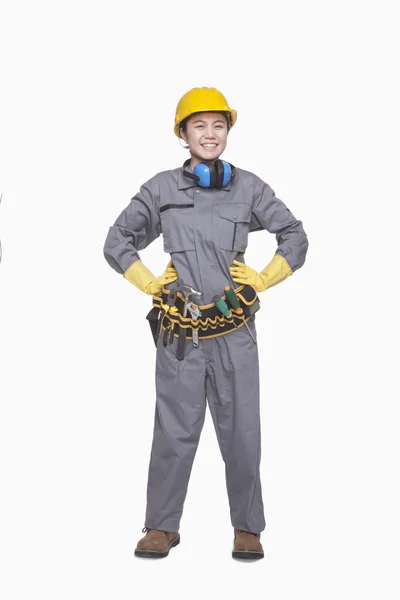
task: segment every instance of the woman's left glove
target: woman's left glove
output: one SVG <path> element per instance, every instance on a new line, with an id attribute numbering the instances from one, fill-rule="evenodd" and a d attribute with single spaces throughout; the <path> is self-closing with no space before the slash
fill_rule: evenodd
<path id="1" fill-rule="evenodd" d="M 160 295 L 165 285 L 174 281 L 179 277 L 173 265 L 172 260 L 170 260 L 163 274 L 159 277 L 155 277 L 140 260 L 136 260 L 125 272 L 123 276 L 139 289 L 145 293 L 151 295 Z"/>
<path id="2" fill-rule="evenodd" d="M 270 263 L 259 273 L 247 265 L 236 260 L 232 261 L 234 266 L 230 267 L 230 272 L 234 282 L 253 286 L 257 292 L 261 292 L 277 284 L 292 275 L 292 270 L 288 263 L 281 255 L 275 254 Z"/>

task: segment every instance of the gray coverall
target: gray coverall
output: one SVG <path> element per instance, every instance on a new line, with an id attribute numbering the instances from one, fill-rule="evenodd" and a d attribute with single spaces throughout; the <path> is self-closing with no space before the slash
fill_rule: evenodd
<path id="1" fill-rule="evenodd" d="M 196 349 L 191 340 L 185 340 L 185 356 L 181 362 L 176 357 L 178 338 L 164 348 L 161 334 L 156 345 L 156 397 L 153 441 L 149 467 L 145 524 L 147 528 L 178 532 L 191 471 L 205 417 L 207 399 L 224 464 L 232 527 L 259 534 L 265 527 L 264 512 L 259 469 L 261 457 L 258 350 L 246 328 L 242 326 L 226 335 L 202 340 Z M 236 174 L 223 189 L 203 188 L 182 174 L 182 167 L 158 173 L 143 185 L 109 230 L 104 247 L 104 255 L 111 267 L 122 275 L 139 256 L 138 251 L 143 250 L 162 233 L 165 252 L 170 254 L 179 279 L 167 285 L 167 290 L 182 283 L 203 292 L 196 305 L 211 304 L 214 294 L 223 295 L 225 286 L 230 285 L 234 289 L 241 285 L 232 281 L 229 269 L 234 259 L 244 262 L 249 232 L 264 229 L 275 234 L 278 246 L 276 252 L 284 257 L 294 272 L 304 264 L 308 246 L 307 236 L 301 223 L 275 194 L 269 185 L 251 172 L 236 167 Z M 256 340 L 255 314 L 247 322 Z M 264 256 L 266 266 L 273 256 Z"/>

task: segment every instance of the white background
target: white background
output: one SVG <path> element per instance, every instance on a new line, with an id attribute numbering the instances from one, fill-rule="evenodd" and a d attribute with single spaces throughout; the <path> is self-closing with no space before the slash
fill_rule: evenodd
<path id="1" fill-rule="evenodd" d="M 0 15 L 1 96 L 0 231 L 3 255 L 0 267 L 1 519 L 1 597 L 5 599 L 60 599 L 204 598 L 206 594 L 221 598 L 265 597 L 271 599 L 399 598 L 399 538 L 398 297 L 397 293 L 399 170 L 398 20 L 394 2 L 180 2 L 14 2 L 3 2 Z M 262 480 L 267 526 L 262 536 L 266 559 L 251 564 L 231 559 L 232 535 L 223 466 L 209 412 L 194 464 L 181 525 L 181 543 L 165 560 L 151 561 L 132 556 L 144 523 L 147 472 L 153 425 L 155 350 L 146 316 L 152 301 L 110 268 L 101 253 L 108 229 L 142 183 L 157 172 L 179 166 L 189 156 L 173 133 L 176 104 L 185 91 L 197 86 L 216 86 L 239 113 L 222 158 L 259 175 L 302 221 L 311 243 L 304 268 L 262 296 L 262 310 L 257 314 L 262 402 Z M 274 236 L 265 231 L 252 233 L 245 261 L 259 271 L 270 261 L 276 247 Z M 161 236 L 140 257 L 155 274 L 161 274 L 170 257 L 163 252 Z"/>

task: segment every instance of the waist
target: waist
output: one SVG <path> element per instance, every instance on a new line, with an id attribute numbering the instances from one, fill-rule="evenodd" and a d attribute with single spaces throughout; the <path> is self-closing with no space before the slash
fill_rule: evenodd
<path id="1" fill-rule="evenodd" d="M 211 257 L 208 263 L 204 255 L 197 252 L 186 253 L 182 252 L 176 254 L 190 254 L 190 257 L 172 255 L 173 264 L 178 274 L 178 279 L 166 285 L 164 291 L 168 291 L 182 284 L 187 284 L 201 292 L 201 296 L 197 299 L 197 303 L 205 306 L 212 303 L 213 297 L 223 291 L 225 285 L 229 285 L 233 288 L 240 285 L 232 281 L 229 269 L 231 261 L 227 261 L 226 267 L 222 264 L 212 264 Z M 201 272 L 199 265 L 202 265 Z"/>
<path id="2" fill-rule="evenodd" d="M 199 337 L 213 337 L 217 335 L 225 334 L 236 329 L 237 325 L 245 320 L 248 320 L 259 308 L 259 299 L 256 291 L 251 285 L 241 285 L 234 290 L 235 294 L 240 304 L 238 308 L 229 307 L 231 315 L 228 317 L 221 313 L 214 303 L 203 305 L 198 305 L 193 302 L 192 307 L 200 311 L 201 315 L 196 318 L 192 318 L 190 314 L 184 315 L 185 298 L 183 294 L 177 291 L 175 303 L 172 309 L 166 305 L 168 296 L 170 290 L 164 288 L 160 296 L 153 296 L 153 310 L 158 309 L 162 309 L 163 313 L 163 317 L 160 329 L 164 329 L 166 325 L 172 326 L 177 335 L 180 328 L 185 328 L 197 331 Z M 222 298 L 225 302 L 228 298 L 223 294 Z"/>

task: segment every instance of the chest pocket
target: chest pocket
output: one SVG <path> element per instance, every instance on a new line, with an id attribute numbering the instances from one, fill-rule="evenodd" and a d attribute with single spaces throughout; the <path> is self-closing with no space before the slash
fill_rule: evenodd
<path id="1" fill-rule="evenodd" d="M 195 250 L 194 227 L 194 204 L 166 204 L 160 206 L 160 214 L 161 226 L 163 237 L 163 241 L 164 251 L 168 253 L 190 250 Z"/>
<path id="2" fill-rule="evenodd" d="M 226 250 L 239 252 L 245 250 L 248 244 L 248 235 L 250 226 L 252 211 L 251 205 L 240 203 L 230 203 L 228 204 L 222 204 L 217 206 L 218 215 L 216 219 L 216 238 L 219 242 L 219 247 Z"/>

